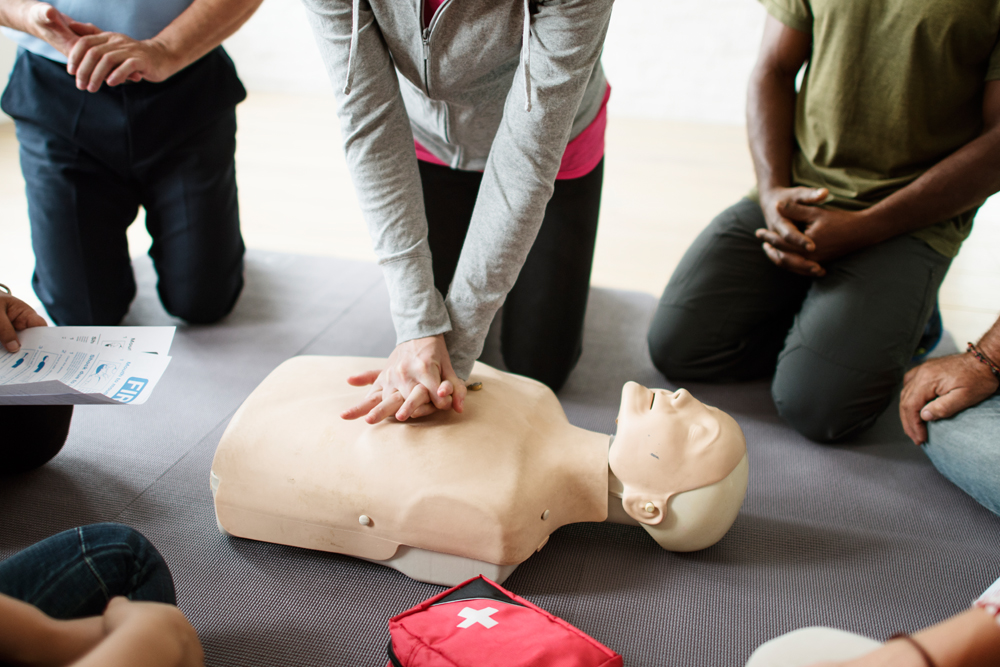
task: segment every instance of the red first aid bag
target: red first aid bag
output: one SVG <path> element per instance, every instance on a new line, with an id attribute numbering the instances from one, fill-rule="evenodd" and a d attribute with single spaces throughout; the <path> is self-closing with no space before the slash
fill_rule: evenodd
<path id="1" fill-rule="evenodd" d="M 395 617 L 390 620 L 389 667 L 622 667 L 622 657 L 567 623 L 506 590 L 484 577 L 479 576 L 444 592 Z"/>

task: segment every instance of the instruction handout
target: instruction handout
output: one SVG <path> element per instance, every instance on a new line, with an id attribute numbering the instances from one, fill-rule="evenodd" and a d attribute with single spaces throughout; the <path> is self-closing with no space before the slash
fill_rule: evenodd
<path id="1" fill-rule="evenodd" d="M 57 404 L 139 404 L 146 402 L 170 361 L 168 354 L 176 327 L 75 327 L 35 327 L 17 333 L 21 348 L 16 354 L 0 348 L 0 405 Z"/>

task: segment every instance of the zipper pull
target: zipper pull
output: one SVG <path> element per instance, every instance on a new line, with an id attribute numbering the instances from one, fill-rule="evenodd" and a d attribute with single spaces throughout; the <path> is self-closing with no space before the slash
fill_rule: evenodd
<path id="1" fill-rule="evenodd" d="M 425 28 L 422 33 L 423 47 L 423 56 L 425 61 L 429 58 L 429 44 L 430 28 Z"/>

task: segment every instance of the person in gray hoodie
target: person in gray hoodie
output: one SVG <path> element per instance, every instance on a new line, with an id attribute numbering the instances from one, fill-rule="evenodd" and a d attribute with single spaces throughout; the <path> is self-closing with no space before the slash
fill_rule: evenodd
<path id="1" fill-rule="evenodd" d="M 462 410 L 467 379 L 497 310 L 505 304 L 501 346 L 507 368 L 560 388 L 579 357 L 600 197 L 603 160 L 581 177 L 557 181 L 568 142 L 582 136 L 603 115 L 608 91 L 600 60 L 613 0 L 447 0 L 425 7 L 426 0 L 302 0 L 336 93 L 346 157 L 363 214 L 388 286 L 397 344 L 386 368 L 350 378 L 352 385 L 372 384 L 367 400 L 343 415 L 375 423 L 393 414 L 401 420 L 443 409 Z M 418 165 L 414 142 L 424 156 Z"/>

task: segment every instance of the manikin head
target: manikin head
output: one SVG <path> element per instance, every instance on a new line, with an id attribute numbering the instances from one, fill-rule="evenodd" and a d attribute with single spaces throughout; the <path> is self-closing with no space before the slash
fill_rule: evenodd
<path id="1" fill-rule="evenodd" d="M 609 465 L 612 473 L 610 493 L 621 498 L 624 511 L 646 529 L 666 550 L 691 551 L 708 547 L 718 541 L 733 523 L 745 496 L 748 470 L 744 435 L 736 422 L 724 412 L 703 404 L 683 388 L 673 392 L 661 389 L 648 389 L 632 381 L 624 385 L 616 433 L 609 454 Z"/>

